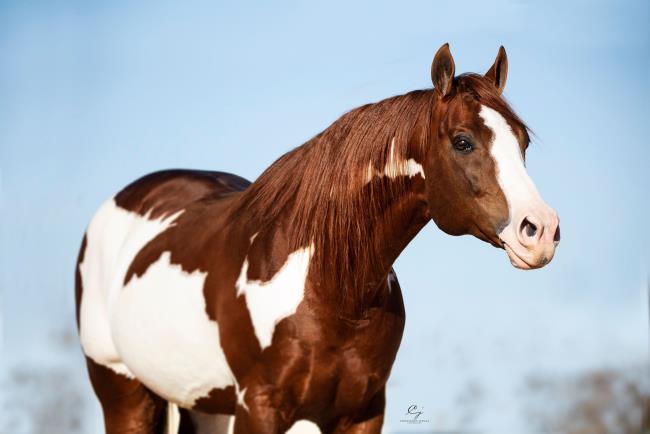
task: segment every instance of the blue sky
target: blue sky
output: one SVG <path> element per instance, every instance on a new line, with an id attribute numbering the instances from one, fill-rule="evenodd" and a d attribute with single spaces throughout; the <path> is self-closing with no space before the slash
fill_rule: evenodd
<path id="1" fill-rule="evenodd" d="M 647 137 L 650 57 L 650 3 L 643 1 L 549 1 L 499 0 L 490 2 L 278 2 L 109 2 L 67 1 L 1 2 L 0 13 L 0 160 L 2 199 L 2 269 L 3 361 L 9 367 L 24 362 L 51 364 L 50 331 L 73 326 L 73 262 L 86 224 L 97 206 L 127 183 L 147 172 L 172 166 L 229 171 L 253 179 L 277 157 L 321 131 L 345 111 L 362 104 L 430 85 L 430 61 L 440 45 L 449 41 L 458 72 L 487 70 L 501 44 L 507 49 L 510 67 L 505 95 L 537 135 L 528 155 L 528 168 L 545 200 L 560 212 L 563 239 L 554 261 L 545 269 L 527 273 L 512 269 L 504 253 L 469 237 L 448 237 L 429 224 L 396 262 L 407 308 L 407 330 L 389 388 L 387 428 L 408 431 L 399 421 L 408 402 L 425 406 L 433 428 L 448 429 L 458 427 L 457 398 L 469 383 L 484 389 L 482 406 L 471 426 L 489 432 L 526 432 L 516 394 L 524 378 L 532 373 L 570 373 L 606 366 L 629 366 L 647 363 L 648 346 L 646 290 L 650 263 L 650 233 L 647 229 L 650 147 Z"/>

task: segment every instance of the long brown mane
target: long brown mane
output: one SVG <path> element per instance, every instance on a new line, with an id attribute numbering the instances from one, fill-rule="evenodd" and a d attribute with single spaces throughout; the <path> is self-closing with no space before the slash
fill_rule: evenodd
<path id="1" fill-rule="evenodd" d="M 365 274 L 381 262 L 378 246 L 371 235 L 373 217 L 382 212 L 386 205 L 386 198 L 396 197 L 406 189 L 407 177 L 399 177 L 391 182 L 373 182 L 364 186 L 364 179 L 369 163 L 380 171 L 385 165 L 393 142 L 396 155 L 406 156 L 409 143 L 416 143 L 418 148 L 429 142 L 430 122 L 436 98 L 433 89 L 415 91 L 356 108 L 345 114 L 317 136 L 279 158 L 246 190 L 233 215 L 248 214 L 259 227 L 273 226 L 281 218 L 288 219 L 288 243 L 293 250 L 313 244 L 316 254 L 323 254 L 315 265 L 339 287 L 344 301 L 363 296 L 377 283 Z M 479 99 L 498 110 L 513 113 L 491 85 L 480 75 L 467 74 L 457 77 L 458 91 L 470 91 Z"/>
<path id="2" fill-rule="evenodd" d="M 419 123 L 429 121 L 433 90 L 420 90 L 359 107 L 345 114 L 325 130 L 301 146 L 285 154 L 269 167 L 244 193 L 236 212 L 247 211 L 261 228 L 273 224 L 281 217 L 289 219 L 289 245 L 294 249 L 313 244 L 316 252 L 327 252 L 319 263 L 332 279 L 348 279 L 351 275 L 354 280 L 336 282 L 344 292 L 351 291 L 364 281 L 365 264 L 377 262 L 376 247 L 370 234 L 373 213 L 380 212 L 382 205 L 379 200 L 388 194 L 398 194 L 404 187 L 404 182 L 374 183 L 371 193 L 364 186 L 363 178 L 370 162 L 376 168 L 383 168 L 388 156 L 391 141 L 394 137 L 395 152 L 404 155 L 408 141 L 415 134 Z"/>

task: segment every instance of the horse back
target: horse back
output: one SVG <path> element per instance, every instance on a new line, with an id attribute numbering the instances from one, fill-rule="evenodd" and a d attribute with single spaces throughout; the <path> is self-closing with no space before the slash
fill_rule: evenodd
<path id="1" fill-rule="evenodd" d="M 249 181 L 236 175 L 223 172 L 174 169 L 155 172 L 138 179 L 126 187 L 115 196 L 117 206 L 142 215 L 147 215 L 150 220 L 174 213 L 197 201 L 210 198 L 215 199 L 237 192 L 243 191 L 250 185 Z"/>

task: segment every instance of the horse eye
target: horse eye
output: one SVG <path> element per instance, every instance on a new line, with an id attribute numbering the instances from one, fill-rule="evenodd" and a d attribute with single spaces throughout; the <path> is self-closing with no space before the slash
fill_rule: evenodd
<path id="1" fill-rule="evenodd" d="M 465 137 L 459 137 L 454 140 L 453 145 L 456 150 L 463 153 L 470 153 L 474 148 L 474 147 L 470 140 Z"/>

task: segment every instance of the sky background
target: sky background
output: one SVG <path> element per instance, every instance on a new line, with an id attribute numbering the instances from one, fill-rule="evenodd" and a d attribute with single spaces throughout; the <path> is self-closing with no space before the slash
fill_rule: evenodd
<path id="1" fill-rule="evenodd" d="M 634 369 L 648 366 L 648 322 L 647 291 L 650 267 L 648 102 L 650 98 L 650 2 L 640 1 L 380 1 L 188 2 L 62 1 L 0 2 L 0 137 L 2 341 L 0 359 L 5 379 L 20 368 L 64 373 L 80 390 L 83 432 L 101 432 L 101 417 L 90 388 L 76 342 L 60 345 L 74 328 L 73 275 L 77 252 L 86 224 L 102 201 L 136 178 L 153 170 L 176 167 L 221 170 L 254 179 L 281 154 L 309 139 L 351 108 L 415 89 L 430 87 L 430 62 L 440 45 L 449 41 L 458 72 L 486 72 L 502 44 L 508 52 L 509 72 L 505 95 L 536 135 L 527 157 L 529 172 L 544 198 L 561 215 L 562 241 L 553 262 L 541 271 L 521 272 L 511 267 L 505 253 L 469 237 L 449 237 L 430 223 L 397 260 L 396 269 L 403 289 L 407 313 L 406 331 L 388 388 L 386 432 L 464 428 L 489 433 L 526 433 L 532 430 L 525 416 L 525 382 L 532 375 L 568 376 L 599 368 Z M 423 407 L 430 424 L 413 427 L 399 422 L 410 403 Z M 6 396 L 2 411 L 9 419 L 21 412 Z M 28 422 L 15 432 L 31 432 Z"/>

